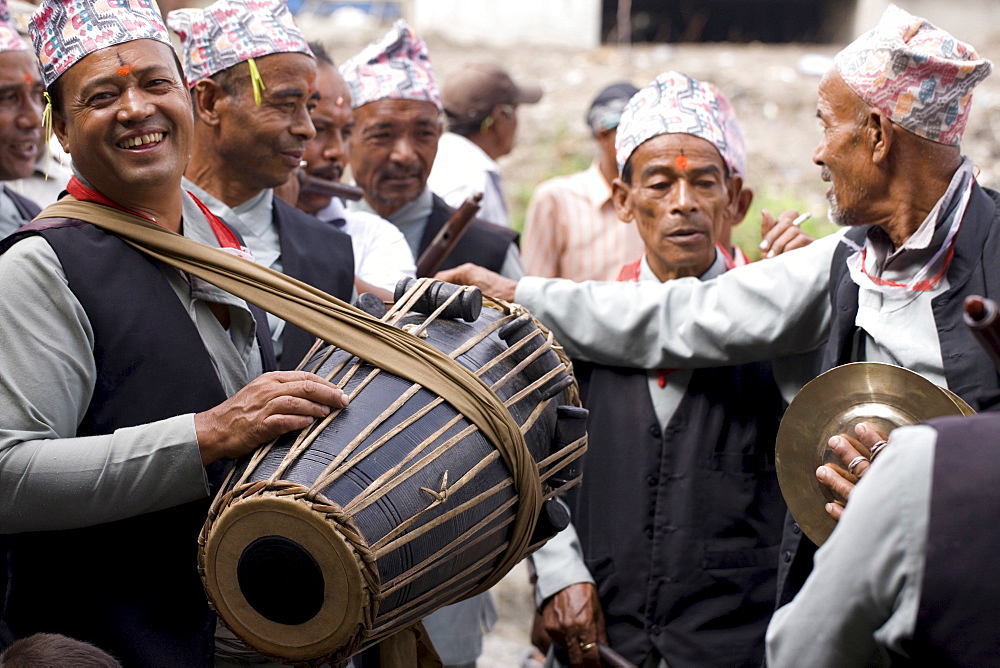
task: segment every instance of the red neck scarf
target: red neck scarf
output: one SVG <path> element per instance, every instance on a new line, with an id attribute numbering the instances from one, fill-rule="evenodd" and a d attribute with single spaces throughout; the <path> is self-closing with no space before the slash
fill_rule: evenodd
<path id="1" fill-rule="evenodd" d="M 101 204 L 139 217 L 158 225 L 157 221 L 122 206 L 109 199 L 100 193 L 90 188 L 80 181 L 76 176 L 71 176 L 66 188 L 67 192 L 79 201 L 85 201 Z M 245 253 L 246 251 L 233 232 L 196 197 L 189 192 L 192 197 L 208 221 L 215 236 L 221 248 L 228 249 Z"/>

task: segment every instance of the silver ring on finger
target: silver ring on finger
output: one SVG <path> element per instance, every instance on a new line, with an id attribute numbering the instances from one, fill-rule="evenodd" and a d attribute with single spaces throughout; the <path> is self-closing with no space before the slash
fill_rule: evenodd
<path id="1" fill-rule="evenodd" d="M 860 463 L 865 462 L 870 462 L 869 458 L 862 455 L 859 455 L 852 460 L 848 465 L 848 471 L 853 475 L 857 476 L 855 469 Z"/>
<path id="2" fill-rule="evenodd" d="M 870 452 L 870 461 L 873 461 L 879 452 L 887 445 L 888 445 L 887 441 L 883 439 L 878 441 L 871 447 Z"/>

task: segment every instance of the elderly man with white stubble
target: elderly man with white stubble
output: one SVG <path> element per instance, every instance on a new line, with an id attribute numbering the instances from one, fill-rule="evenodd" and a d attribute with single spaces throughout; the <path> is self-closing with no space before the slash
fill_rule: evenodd
<path id="1" fill-rule="evenodd" d="M 948 388 L 976 407 L 981 394 L 1000 389 L 1000 375 L 960 321 L 963 298 L 973 294 L 1000 298 L 1000 194 L 978 186 L 975 167 L 959 146 L 970 114 L 973 88 L 992 72 L 992 63 L 979 57 L 975 49 L 925 20 L 890 5 L 877 26 L 840 52 L 820 84 L 817 111 L 823 135 L 812 157 L 829 185 L 830 217 L 847 229 L 793 252 L 731 271 L 713 280 L 680 279 L 663 284 L 615 284 L 531 278 L 511 282 L 468 265 L 441 275 L 448 280 L 478 284 L 485 292 L 522 303 L 550 328 L 571 355 L 603 363 L 645 368 L 688 368 L 740 363 L 822 351 L 822 370 L 853 361 L 879 361 L 906 367 Z M 779 561 L 779 606 L 790 601 L 811 571 L 814 547 L 789 517 Z M 886 436 L 862 424 L 856 434 L 841 434 L 830 439 L 830 448 L 859 475 L 866 473 L 865 453 Z M 830 467 L 820 467 L 816 477 L 846 502 L 854 486 Z M 839 518 L 843 506 L 829 503 L 826 511 Z"/>

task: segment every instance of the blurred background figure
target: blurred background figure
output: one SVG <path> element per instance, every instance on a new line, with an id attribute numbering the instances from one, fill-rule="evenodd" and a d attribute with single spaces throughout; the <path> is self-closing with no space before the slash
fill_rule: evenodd
<path id="1" fill-rule="evenodd" d="M 493 63 L 472 63 L 446 78 L 441 88 L 441 99 L 447 119 L 447 131 L 440 138 L 437 158 L 428 180 L 429 187 L 452 207 L 457 207 L 475 192 L 483 193 L 477 218 L 494 224 L 509 227 L 510 223 L 500 168 L 496 160 L 513 151 L 517 133 L 519 104 L 535 104 L 542 98 L 542 89 L 536 85 L 517 85 L 505 70 Z"/>
<path id="2" fill-rule="evenodd" d="M 634 261 L 642 255 L 644 246 L 635 226 L 621 221 L 611 200 L 611 184 L 618 175 L 615 152 L 616 131 L 623 108 L 638 89 L 626 81 L 606 86 L 594 99 L 586 113 L 586 121 L 597 144 L 598 155 L 588 169 L 574 174 L 556 177 L 539 184 L 528 206 L 524 232 L 523 257 L 526 275 L 577 280 L 615 280 L 621 267 Z"/>

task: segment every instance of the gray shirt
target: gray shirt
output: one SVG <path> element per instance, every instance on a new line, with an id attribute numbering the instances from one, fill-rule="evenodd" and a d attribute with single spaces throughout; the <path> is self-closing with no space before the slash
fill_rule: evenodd
<path id="1" fill-rule="evenodd" d="M 56 254 L 41 236 L 21 240 L 0 257 L 0 339 L 8 343 L 0 347 L 0 496 L 0 533 L 74 528 L 112 521 L 185 503 L 208 495 L 208 485 L 197 442 L 193 413 L 96 436 L 76 437 L 77 426 L 86 413 L 95 385 L 94 334 L 85 312 L 70 288 Z M 244 301 L 170 267 L 161 268 L 197 328 L 227 395 L 233 394 L 262 371 L 253 318 Z M 184 236 L 217 247 L 214 234 L 193 200 L 184 195 Z M 231 320 L 229 332 L 225 331 L 205 302 L 228 304 Z"/>
<path id="2" fill-rule="evenodd" d="M 184 188 L 191 191 L 211 212 L 239 233 L 256 263 L 279 272 L 283 271 L 279 233 L 273 222 L 273 189 L 266 189 L 233 209 L 186 178 L 181 181 Z M 285 321 L 267 312 L 267 319 L 272 338 L 272 344 L 275 356 L 280 357 L 282 351 L 283 335 Z"/>
<path id="3" fill-rule="evenodd" d="M 922 425 L 894 429 L 889 445 L 856 488 L 836 529 L 815 555 L 813 571 L 794 600 L 775 612 L 767 632 L 767 664 L 776 668 L 788 666 L 832 667 L 889 664 L 885 647 L 906 655 L 901 644 L 912 638 L 915 629 L 926 555 L 936 430 Z"/>

